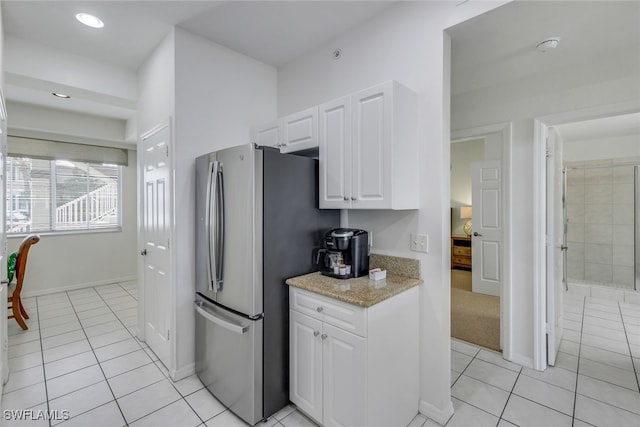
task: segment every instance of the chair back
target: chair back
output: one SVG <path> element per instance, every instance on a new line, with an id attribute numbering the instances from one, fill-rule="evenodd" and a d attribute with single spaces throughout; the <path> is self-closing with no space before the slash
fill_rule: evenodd
<path id="1" fill-rule="evenodd" d="M 30 247 L 40 241 L 40 236 L 36 234 L 32 234 L 25 237 L 21 243 L 19 248 L 18 253 L 16 264 L 16 270 L 17 282 L 16 287 L 14 291 L 14 295 L 19 295 L 21 290 L 24 277 L 26 269 L 26 265 L 29 251 Z"/>

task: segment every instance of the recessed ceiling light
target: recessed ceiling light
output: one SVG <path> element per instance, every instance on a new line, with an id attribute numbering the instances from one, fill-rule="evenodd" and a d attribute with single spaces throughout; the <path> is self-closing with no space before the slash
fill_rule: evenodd
<path id="1" fill-rule="evenodd" d="M 68 95 L 60 93 L 54 92 L 52 92 L 52 95 L 61 98 L 65 99 L 69 99 L 72 98 Z"/>
<path id="2" fill-rule="evenodd" d="M 93 15 L 85 13 L 79 13 L 75 15 L 76 19 L 83 24 L 93 28 L 100 28 L 104 27 L 104 23 L 97 17 Z"/>

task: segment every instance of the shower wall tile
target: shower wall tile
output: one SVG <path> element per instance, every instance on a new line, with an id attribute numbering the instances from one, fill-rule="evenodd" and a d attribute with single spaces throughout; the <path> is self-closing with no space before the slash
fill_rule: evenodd
<path id="1" fill-rule="evenodd" d="M 581 243 L 569 243 L 567 253 L 567 260 L 577 262 L 584 262 L 585 258 L 585 244 Z"/>
<path id="2" fill-rule="evenodd" d="M 567 217 L 570 222 L 581 223 L 585 223 L 585 205 L 582 203 L 573 204 L 572 202 L 567 205 Z"/>
<path id="3" fill-rule="evenodd" d="M 613 226 L 604 224 L 585 224 L 585 243 L 612 244 L 612 230 Z"/>
<path id="4" fill-rule="evenodd" d="M 634 230 L 632 226 L 626 225 L 612 225 L 612 243 L 615 245 L 634 245 Z"/>
<path id="5" fill-rule="evenodd" d="M 585 184 L 589 185 L 592 184 L 613 184 L 613 175 L 612 168 L 600 168 L 589 169 L 585 169 Z M 607 163 L 605 162 L 603 165 Z M 608 163 L 611 164 L 611 162 Z"/>
<path id="6" fill-rule="evenodd" d="M 612 245 L 612 262 L 614 266 L 619 266 L 634 267 L 634 245 Z"/>
<path id="7" fill-rule="evenodd" d="M 613 269 L 613 278 L 612 276 L 613 283 L 627 287 L 632 288 L 634 283 L 634 267 L 614 266 Z"/>
<path id="8" fill-rule="evenodd" d="M 585 185 L 568 185 L 566 195 L 567 203 L 572 204 L 581 204 L 585 203 Z"/>
<path id="9" fill-rule="evenodd" d="M 584 279 L 588 281 L 606 283 L 612 283 L 612 264 L 607 264 L 585 263 L 585 275 Z"/>
<path id="10" fill-rule="evenodd" d="M 590 204 L 611 204 L 613 200 L 613 196 L 612 191 L 613 187 L 612 184 L 600 184 L 596 185 L 585 185 L 585 203 Z"/>
<path id="11" fill-rule="evenodd" d="M 609 203 L 610 204 L 585 204 L 585 224 L 613 224 L 613 205 Z"/>
<path id="12" fill-rule="evenodd" d="M 633 183 L 634 179 L 634 166 L 626 166 L 624 167 L 618 167 L 614 168 L 613 175 L 613 183 Z"/>
<path id="13" fill-rule="evenodd" d="M 634 208 L 633 204 L 620 204 L 616 205 L 613 205 L 613 224 L 618 225 L 628 225 L 631 233 L 633 233 L 634 215 Z"/>
<path id="14" fill-rule="evenodd" d="M 624 290 L 609 289 L 602 287 L 591 287 L 591 296 L 595 298 L 599 298 L 611 301 L 624 302 Z"/>
<path id="15" fill-rule="evenodd" d="M 567 240 L 570 242 L 584 242 L 585 236 L 585 228 L 584 224 L 578 223 L 569 222 L 567 226 Z"/>
<path id="16" fill-rule="evenodd" d="M 612 245 L 585 244 L 585 263 L 612 264 Z"/>
<path id="17" fill-rule="evenodd" d="M 584 273 L 585 267 L 584 262 L 580 261 L 575 261 L 567 260 L 567 276 L 573 279 L 584 280 Z"/>
<path id="18" fill-rule="evenodd" d="M 585 179 L 585 173 L 584 169 L 567 169 L 567 185 L 569 186 L 580 185 L 584 185 Z M 565 165 L 569 168 L 574 167 L 583 167 L 585 162 L 569 162 Z"/>
<path id="19" fill-rule="evenodd" d="M 617 183 L 613 185 L 613 204 L 634 204 L 634 183 Z"/>

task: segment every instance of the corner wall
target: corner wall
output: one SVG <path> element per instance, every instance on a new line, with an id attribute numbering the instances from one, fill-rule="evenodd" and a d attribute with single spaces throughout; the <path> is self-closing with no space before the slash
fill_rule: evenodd
<path id="1" fill-rule="evenodd" d="M 448 27 L 494 8 L 506 2 L 470 2 L 457 6 L 450 2 L 398 2 L 369 21 L 281 68 L 278 74 L 278 115 L 282 116 L 388 80 L 396 80 L 418 93 L 419 141 L 418 157 L 422 166 L 420 173 L 420 209 L 408 211 L 348 211 L 348 226 L 362 228 L 372 232 L 375 252 L 419 259 L 421 263 L 421 274 L 425 283 L 421 288 L 421 395 L 420 412 L 444 424 L 452 413 L 450 394 L 450 321 L 449 236 L 450 232 L 449 131 L 449 40 L 444 31 Z M 424 255 L 409 251 L 409 233 L 422 233 L 430 235 L 430 252 Z M 341 48 L 343 54 L 340 60 L 333 60 L 330 54 L 334 48 Z"/>
<path id="2" fill-rule="evenodd" d="M 512 286 L 513 325 L 512 329 L 514 362 L 527 365 L 533 365 L 534 350 L 533 295 L 534 226 L 540 219 L 534 216 L 533 196 L 534 190 L 534 118 L 585 109 L 637 101 L 640 90 L 640 57 L 613 51 L 599 57 L 587 58 L 581 63 L 554 73 L 541 73 L 531 77 L 513 81 L 507 81 L 502 84 L 453 96 L 451 114 L 453 130 L 467 129 L 496 123 L 512 122 L 511 175 L 511 194 L 512 218 L 518 218 L 518 239 L 513 241 L 511 255 L 514 282 Z"/>

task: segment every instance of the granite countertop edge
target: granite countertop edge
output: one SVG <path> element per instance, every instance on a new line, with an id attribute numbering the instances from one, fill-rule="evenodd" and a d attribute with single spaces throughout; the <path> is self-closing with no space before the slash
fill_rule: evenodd
<path id="1" fill-rule="evenodd" d="M 406 290 L 424 283 L 421 279 L 412 278 L 388 273 L 386 278 L 378 281 L 370 280 L 367 275 L 359 278 L 342 280 L 322 275 L 320 272 L 315 272 L 287 279 L 285 284 L 309 291 L 357 306 L 367 308 L 386 300 Z"/>

